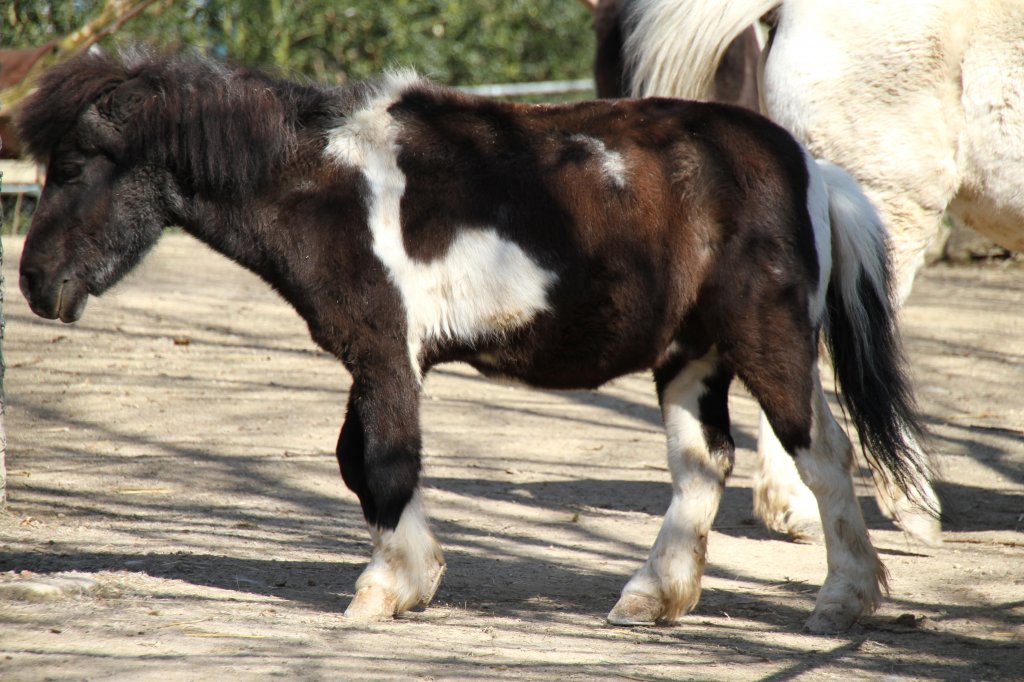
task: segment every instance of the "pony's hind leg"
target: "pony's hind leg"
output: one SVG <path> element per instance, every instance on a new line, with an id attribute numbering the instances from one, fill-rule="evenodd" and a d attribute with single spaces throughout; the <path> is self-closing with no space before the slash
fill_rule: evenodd
<path id="1" fill-rule="evenodd" d="M 731 359 L 735 361 L 738 375 L 759 403 L 779 442 L 794 459 L 801 477 L 814 495 L 821 520 L 827 556 L 827 576 L 818 596 L 814 611 L 806 626 L 811 632 L 833 632 L 849 628 L 862 614 L 870 612 L 878 605 L 885 582 L 884 570 L 870 541 L 854 490 L 851 471 L 852 445 L 829 409 L 817 370 L 816 343 L 813 334 L 794 326 L 779 333 L 780 342 L 766 345 L 738 344 L 732 347 Z"/>
<path id="2" fill-rule="evenodd" d="M 817 503 L 813 494 L 802 481 L 792 456 L 782 446 L 762 411 L 760 418 L 758 440 L 758 468 L 755 474 L 754 487 L 754 512 L 769 529 L 787 535 L 796 542 L 819 542 L 822 535 Z"/>
<path id="3" fill-rule="evenodd" d="M 668 463 L 672 479 L 672 498 L 661 528 L 645 564 L 626 584 L 617 603 L 608 616 L 609 623 L 620 625 L 651 624 L 657 621 L 673 621 L 697 605 L 705 561 L 707 537 L 717 510 L 725 481 L 733 466 L 734 444 L 729 432 L 728 388 L 733 376 L 719 364 L 714 350 L 698 360 L 681 365 L 677 361 L 655 372 L 668 446 Z"/>
<path id="4" fill-rule="evenodd" d="M 849 628 L 861 615 L 873 612 L 880 603 L 883 589 L 887 587 L 885 570 L 870 540 L 854 490 L 851 472 L 853 450 L 849 439 L 832 414 L 815 368 L 812 401 L 812 422 L 810 447 L 795 447 L 795 459 L 800 474 L 817 499 L 826 546 L 828 573 L 817 598 L 815 608 L 805 628 L 816 633 L 836 632 Z"/>
<path id="5" fill-rule="evenodd" d="M 759 468 L 755 476 L 754 489 L 754 511 L 769 529 L 785 534 L 797 542 L 817 542 L 823 536 L 816 498 L 803 482 L 793 459 L 784 449 L 762 413 L 758 441 Z M 941 545 L 941 534 L 936 511 L 941 507 L 927 474 L 926 457 L 918 444 L 915 451 L 924 465 L 912 469 L 910 489 L 920 491 L 920 499 L 912 498 L 893 482 L 884 469 L 872 469 L 876 497 L 881 511 L 911 537 L 928 547 Z"/>

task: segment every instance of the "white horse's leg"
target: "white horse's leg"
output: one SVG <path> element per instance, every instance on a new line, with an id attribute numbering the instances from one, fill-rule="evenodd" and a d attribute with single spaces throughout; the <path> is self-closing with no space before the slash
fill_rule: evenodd
<path id="1" fill-rule="evenodd" d="M 896 523 L 906 534 L 926 546 L 935 547 L 942 544 L 940 516 L 941 504 L 931 483 L 930 470 L 927 456 L 913 437 L 908 433 L 907 439 L 914 444 L 916 460 L 918 464 L 909 468 L 907 484 L 910 490 L 916 491 L 916 497 L 911 497 L 898 486 L 884 469 L 872 469 L 876 499 L 882 512 Z"/>
<path id="2" fill-rule="evenodd" d="M 793 458 L 784 448 L 772 430 L 762 411 L 760 419 L 758 441 L 758 468 L 755 474 L 754 487 L 754 512 L 770 530 L 785 534 L 797 542 L 807 542 L 821 539 L 821 526 L 816 499 L 813 494 L 802 481 Z"/>
<path id="3" fill-rule="evenodd" d="M 871 199 L 888 231 L 893 279 L 893 290 L 898 306 L 902 306 L 910 295 L 916 275 L 925 264 L 927 252 L 941 231 L 947 202 L 952 198 L 952 193 L 944 196 L 942 201 L 938 201 L 933 205 L 924 205 L 912 196 L 909 188 L 905 194 L 898 194 L 888 191 L 873 189 L 873 181 L 861 182 L 865 194 Z"/>
<path id="4" fill-rule="evenodd" d="M 620 598 L 608 616 L 609 623 L 621 625 L 651 624 L 657 621 L 673 621 L 696 606 L 700 593 L 700 585 L 705 563 L 707 537 L 717 510 L 726 478 L 731 471 L 734 459 L 734 446 L 730 436 L 727 407 L 728 391 L 731 376 L 717 367 L 716 355 L 713 351 L 699 360 L 689 363 L 672 376 L 661 377 L 656 374 L 668 445 L 668 463 L 672 478 L 673 494 L 660 531 L 645 564 L 624 587 Z"/>
<path id="5" fill-rule="evenodd" d="M 836 632 L 847 629 L 862 615 L 874 611 L 880 602 L 882 589 L 886 588 L 886 572 L 870 542 L 853 486 L 850 470 L 853 455 L 850 441 L 832 415 L 816 372 L 810 448 L 797 450 L 796 463 L 802 477 L 817 499 L 826 545 L 828 572 L 817 599 L 814 611 L 806 625 L 808 630 L 818 633 Z"/>

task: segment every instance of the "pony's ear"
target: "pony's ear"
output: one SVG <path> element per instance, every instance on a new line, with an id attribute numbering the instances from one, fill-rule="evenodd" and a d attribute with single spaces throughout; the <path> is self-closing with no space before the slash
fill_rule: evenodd
<path id="1" fill-rule="evenodd" d="M 132 117 L 140 113 L 146 99 L 154 94 L 153 88 L 139 79 L 131 79 L 121 83 L 116 87 L 103 95 L 86 111 L 83 117 L 95 134 L 94 140 L 98 148 L 117 157 L 123 148 L 123 134 L 126 126 Z"/>
<path id="2" fill-rule="evenodd" d="M 115 125 L 121 126 L 141 109 L 145 100 L 155 94 L 155 90 L 152 85 L 141 78 L 132 78 L 123 82 L 100 98 L 96 104 L 98 113 Z"/>

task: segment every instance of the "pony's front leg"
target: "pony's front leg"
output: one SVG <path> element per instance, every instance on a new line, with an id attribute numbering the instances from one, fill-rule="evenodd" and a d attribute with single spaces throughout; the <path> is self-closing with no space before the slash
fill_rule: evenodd
<path id="1" fill-rule="evenodd" d="M 356 582 L 355 596 L 345 613 L 347 618 L 362 621 L 388 619 L 418 605 L 426 605 L 432 598 L 445 571 L 442 552 L 429 527 L 418 486 L 420 466 L 420 439 L 418 423 L 418 389 L 415 379 L 403 385 L 401 379 L 392 375 L 372 381 L 357 379 L 350 395 L 348 410 L 338 443 L 337 454 L 344 481 L 359 497 L 373 543 L 372 559 Z"/>
<path id="2" fill-rule="evenodd" d="M 718 365 L 715 351 L 697 361 L 655 371 L 668 445 L 668 462 L 673 484 L 673 494 L 660 531 L 645 564 L 626 584 L 617 603 L 608 616 L 608 622 L 618 625 L 652 624 L 658 621 L 673 622 L 695 606 L 699 598 L 706 553 L 707 537 L 717 510 L 725 481 L 732 469 L 734 458 L 734 444 L 729 432 L 728 389 L 732 375 Z"/>

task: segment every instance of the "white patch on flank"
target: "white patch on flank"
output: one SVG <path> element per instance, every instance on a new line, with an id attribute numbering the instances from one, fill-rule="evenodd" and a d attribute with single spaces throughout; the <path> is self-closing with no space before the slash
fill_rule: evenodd
<path id="1" fill-rule="evenodd" d="M 538 313 L 548 309 L 547 291 L 556 278 L 555 274 L 539 266 L 518 245 L 501 237 L 495 229 L 484 226 L 461 227 L 447 253 L 435 261 L 419 262 L 410 258 L 404 246 L 401 222 L 401 202 L 407 180 L 398 165 L 398 126 L 386 109 L 419 79 L 410 72 L 389 75 L 376 94 L 331 133 L 325 153 L 344 163 L 360 169 L 369 183 L 368 217 L 374 253 L 386 267 L 394 284 L 399 290 L 406 310 L 410 359 L 415 370 L 419 371 L 418 354 L 423 343 L 430 339 L 457 339 L 469 342 L 492 335 L 505 333 L 529 322 Z"/>
<path id="2" fill-rule="evenodd" d="M 617 189 L 621 189 L 625 187 L 627 176 L 627 170 L 625 162 L 620 152 L 608 149 L 604 141 L 584 134 L 571 135 L 570 140 L 584 146 L 599 159 L 604 178 Z"/>
<path id="3" fill-rule="evenodd" d="M 393 531 L 370 527 L 374 547 L 371 561 L 357 580 L 356 590 L 372 586 L 381 588 L 396 599 L 395 612 L 400 613 L 432 597 L 444 565 L 442 552 L 430 529 L 421 499 L 421 493 L 417 490 L 404 509 L 397 526 Z"/>

